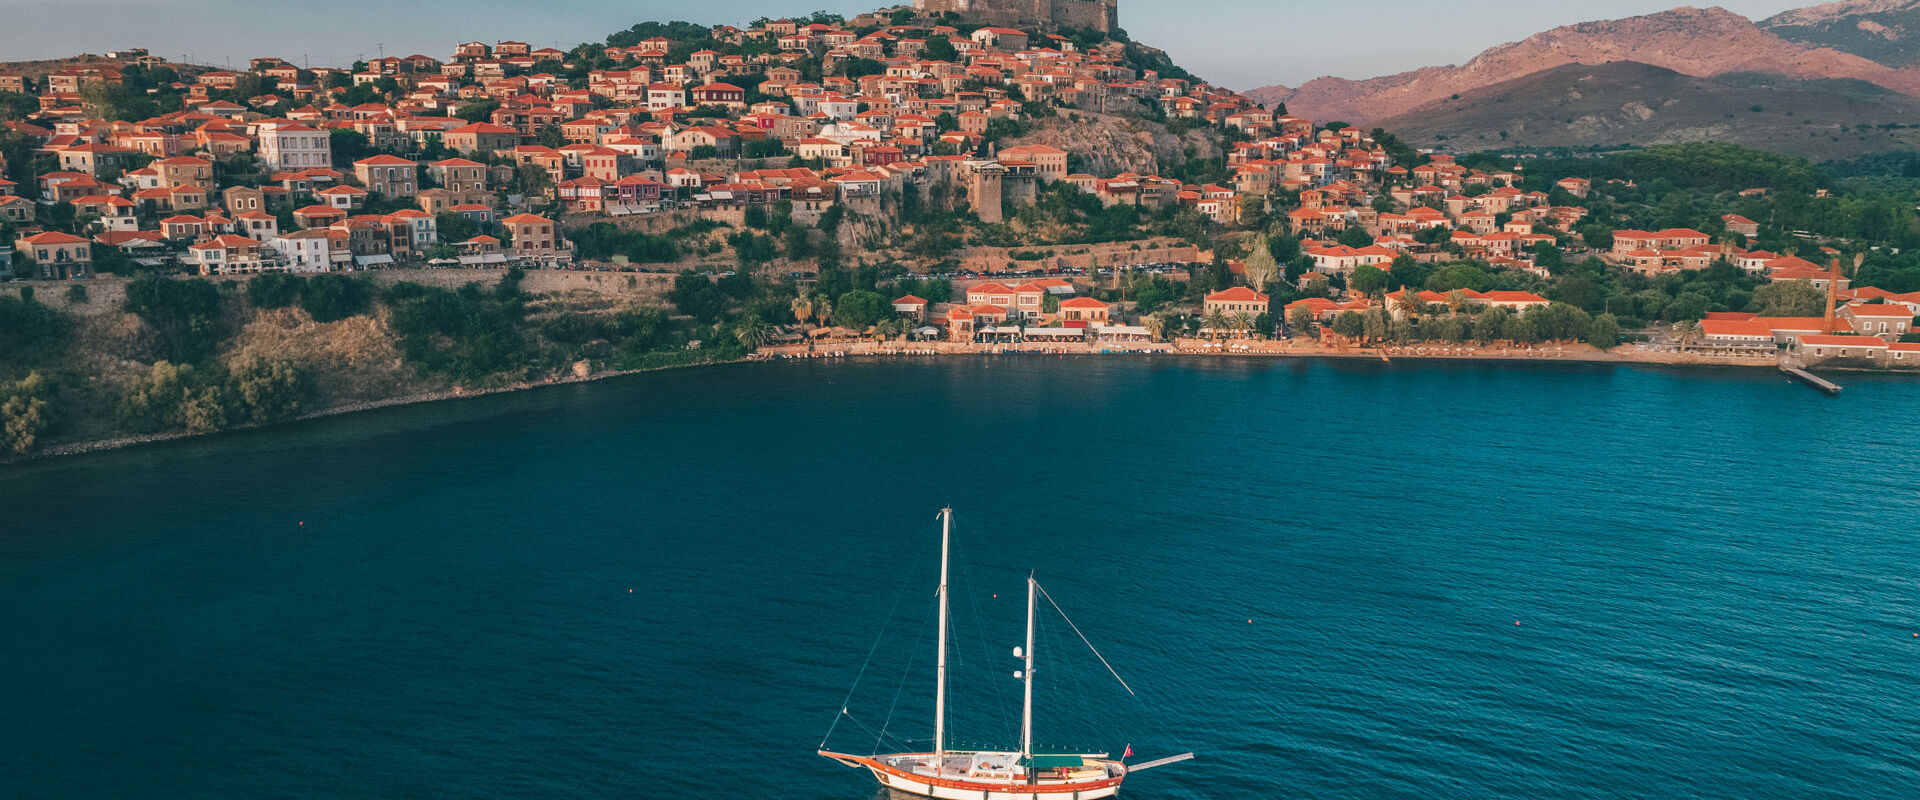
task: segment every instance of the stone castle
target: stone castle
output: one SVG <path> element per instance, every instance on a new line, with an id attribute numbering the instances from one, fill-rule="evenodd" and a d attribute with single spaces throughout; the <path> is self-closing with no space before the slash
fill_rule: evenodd
<path id="1" fill-rule="evenodd" d="M 955 13 L 967 21 L 987 25 L 1050 31 L 1066 28 L 1081 28 L 1111 33 L 1119 28 L 1117 13 L 1118 0 L 915 0 L 914 7 L 925 14 Z"/>

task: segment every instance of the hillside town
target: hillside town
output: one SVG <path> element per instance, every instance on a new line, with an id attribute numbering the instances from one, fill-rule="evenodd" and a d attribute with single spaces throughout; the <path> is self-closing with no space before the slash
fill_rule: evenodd
<path id="1" fill-rule="evenodd" d="M 513 311 L 494 323 L 517 344 L 481 365 L 449 366 L 418 354 L 418 368 L 481 383 L 655 361 L 690 351 L 788 357 L 854 352 L 1161 351 L 1431 357 L 1567 357 L 1676 363 L 1835 365 L 1876 368 L 1920 366 L 1920 278 L 1890 272 L 1883 240 L 1797 229 L 1773 211 L 1787 201 L 1837 202 L 1825 189 L 1783 182 L 1687 189 L 1697 206 L 1666 212 L 1635 178 L 1589 174 L 1598 162 L 1553 163 L 1409 149 L 1387 131 L 1294 116 L 1193 76 L 1116 28 L 1113 3 L 923 3 L 865 14 L 758 20 L 744 27 L 649 22 L 567 51 L 505 39 L 327 68 L 260 54 L 239 70 L 170 62 L 139 48 L 0 71 L 0 277 L 82 305 L 95 278 L 249 286 L 229 331 L 315 277 L 344 276 L 329 293 L 362 296 L 339 313 L 302 301 L 314 324 L 425 302 L 416 284 L 437 271 L 442 285 L 487 281 L 515 305 L 527 271 L 584 279 L 551 287 L 628 287 L 614 305 L 556 300 L 537 334 Z M 1749 156 L 1698 149 L 1647 153 L 1688 163 Z M 130 298 L 125 309 L 167 340 L 170 321 Z M 479 335 L 442 318 L 439 342 Z M 153 356 L 116 365 L 137 373 Z"/>

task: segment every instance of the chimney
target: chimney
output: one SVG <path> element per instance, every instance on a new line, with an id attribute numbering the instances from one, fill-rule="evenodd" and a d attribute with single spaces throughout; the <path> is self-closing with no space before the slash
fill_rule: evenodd
<path id="1" fill-rule="evenodd" d="M 1830 335 L 1836 333 L 1836 313 L 1837 283 L 1841 275 L 1840 262 L 1837 257 L 1831 260 L 1830 271 L 1826 277 L 1828 282 L 1825 311 L 1823 323 L 1823 332 Z"/>

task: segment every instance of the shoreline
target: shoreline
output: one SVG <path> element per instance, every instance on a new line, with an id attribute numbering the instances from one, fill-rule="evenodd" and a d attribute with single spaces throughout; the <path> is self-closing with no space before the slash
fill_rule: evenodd
<path id="1" fill-rule="evenodd" d="M 583 376 L 569 376 L 532 381 L 523 381 L 497 387 L 469 390 L 457 388 L 424 392 L 376 400 L 357 401 L 306 413 L 290 419 L 270 423 L 242 425 L 204 433 L 181 431 L 119 436 L 65 443 L 29 454 L 0 458 L 0 467 L 62 457 L 119 450 L 142 445 L 239 432 L 264 430 L 291 424 L 391 408 L 512 393 L 593 382 L 643 373 L 740 363 L 755 360 L 750 356 L 745 358 L 724 359 L 695 363 L 599 372 Z"/>
<path id="2" fill-rule="evenodd" d="M 985 345 L 932 342 L 884 346 L 871 342 L 850 342 L 837 349 L 830 343 L 814 350 L 793 346 L 766 347 L 740 358 L 567 376 L 475 390 L 449 389 L 342 404 L 273 423 L 245 425 L 207 433 L 172 432 L 120 436 L 64 443 L 31 454 L 0 459 L 0 467 L 70 456 L 119 450 L 142 445 L 236 432 L 262 430 L 284 425 L 390 408 L 581 384 L 644 373 L 732 364 L 844 358 L 896 358 L 1013 355 L 1145 356 L 1185 356 L 1394 362 L 1407 361 L 1429 364 L 1445 362 L 1620 365 L 1666 368 L 1778 368 L 1778 358 L 1707 356 L 1645 351 L 1602 351 L 1587 347 L 1544 349 L 1424 348 L 1234 348 L 1206 341 L 1194 347 L 1177 343 L 1124 343 L 1104 348 L 1087 345 Z M 1839 367 L 1835 369 L 1860 374 L 1907 372 Z"/>

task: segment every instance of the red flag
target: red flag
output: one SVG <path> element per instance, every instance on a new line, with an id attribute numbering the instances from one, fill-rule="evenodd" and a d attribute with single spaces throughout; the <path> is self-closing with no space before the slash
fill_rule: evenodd
<path id="1" fill-rule="evenodd" d="M 1132 756 L 1133 752 L 1129 743 L 1125 748 L 1122 758 L 1123 760 Z"/>

